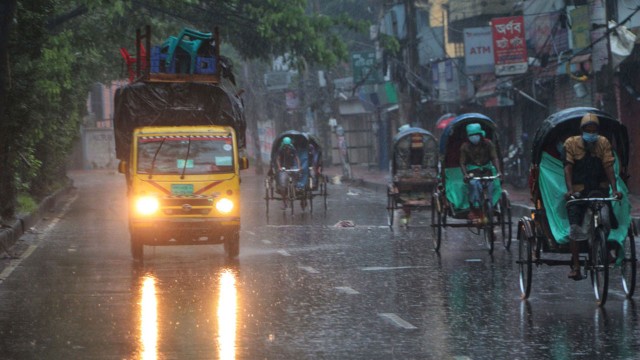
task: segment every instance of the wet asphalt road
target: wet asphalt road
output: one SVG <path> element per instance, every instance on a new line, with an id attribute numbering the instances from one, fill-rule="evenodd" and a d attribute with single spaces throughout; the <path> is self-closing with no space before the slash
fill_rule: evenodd
<path id="1" fill-rule="evenodd" d="M 11 250 L 22 259 L 0 258 L 0 359 L 595 359 L 635 359 L 640 351 L 638 309 L 633 301 L 624 300 L 618 271 L 613 273 L 607 307 L 598 309 L 589 282 L 566 280 L 566 267 L 535 267 L 530 301 L 519 300 L 516 241 L 509 252 L 498 246 L 490 257 L 480 237 L 464 229 L 447 229 L 439 257 L 432 250 L 428 211 L 414 214 L 409 227 L 390 231 L 386 224 L 386 194 L 344 185 L 330 185 L 326 214 L 318 197 L 312 213 L 283 213 L 273 201 L 267 217 L 261 177 L 243 176 L 243 215 L 240 256 L 237 261 L 225 261 L 222 246 L 145 247 L 144 265 L 133 264 L 129 252 L 124 179 L 118 174 L 103 172 L 73 172 L 76 190 Z M 334 227 L 340 220 L 351 220 L 355 227 Z"/>

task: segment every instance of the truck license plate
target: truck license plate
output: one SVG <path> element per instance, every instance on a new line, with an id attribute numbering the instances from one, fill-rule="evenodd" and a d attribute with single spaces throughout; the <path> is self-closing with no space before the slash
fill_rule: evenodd
<path id="1" fill-rule="evenodd" d="M 172 184 L 171 187 L 171 191 L 172 195 L 192 195 L 194 191 L 194 185 L 192 184 Z"/>

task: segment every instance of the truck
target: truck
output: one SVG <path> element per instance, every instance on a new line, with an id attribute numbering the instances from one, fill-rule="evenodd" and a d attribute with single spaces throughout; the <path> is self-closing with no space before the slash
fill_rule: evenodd
<path id="1" fill-rule="evenodd" d="M 120 160 L 118 171 L 126 176 L 128 203 L 128 221 L 130 236 L 131 253 L 134 260 L 143 261 L 145 246 L 223 244 L 226 257 L 233 259 L 239 255 L 241 218 L 240 213 L 240 171 L 248 168 L 248 158 L 244 155 L 246 125 L 241 98 L 221 84 L 218 74 L 155 74 L 147 72 L 116 91 L 114 99 L 114 126 L 116 157 Z"/>

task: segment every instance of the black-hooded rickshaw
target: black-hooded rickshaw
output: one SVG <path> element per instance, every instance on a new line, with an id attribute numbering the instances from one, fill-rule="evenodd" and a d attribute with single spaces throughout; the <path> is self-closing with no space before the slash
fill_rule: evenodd
<path id="1" fill-rule="evenodd" d="M 489 140 L 494 144 L 497 154 L 497 159 L 501 168 L 500 142 L 495 122 L 487 116 L 479 113 L 466 113 L 457 116 L 446 126 L 439 142 L 440 163 L 439 168 L 439 181 L 432 194 L 432 214 L 431 225 L 433 232 L 433 244 L 436 251 L 440 249 L 444 228 L 449 227 L 453 228 L 463 227 L 478 235 L 482 234 L 490 254 L 492 254 L 496 235 L 501 237 L 504 248 L 509 249 L 511 242 L 511 207 L 507 191 L 502 189 L 501 182 L 496 173 L 496 169 L 492 166 L 489 174 L 465 179 L 460 163 L 461 151 L 462 144 L 468 141 L 467 125 L 478 124 L 485 138 Z M 469 182 L 473 180 L 478 181 L 482 187 L 480 204 L 481 216 L 477 218 L 470 218 L 471 205 L 469 199 Z"/>
<path id="2" fill-rule="evenodd" d="M 437 161 L 438 157 L 437 140 L 430 132 L 418 127 L 407 127 L 402 129 L 393 137 L 392 148 L 392 157 L 390 164 L 391 181 L 388 186 L 387 197 L 388 226 L 393 227 L 395 211 L 399 209 L 403 210 L 402 222 L 408 224 L 410 212 L 429 209 L 430 205 L 429 201 L 431 192 L 437 181 Z"/>
<path id="3" fill-rule="evenodd" d="M 313 200 L 317 195 L 322 197 L 324 210 L 327 210 L 327 176 L 322 174 L 322 150 L 319 139 L 309 133 L 290 130 L 277 135 L 272 144 L 270 167 L 265 182 L 265 194 L 266 210 L 268 215 L 270 200 L 277 200 L 281 202 L 283 209 L 289 209 L 293 215 L 295 202 L 299 200 L 301 209 L 305 210 L 307 206 L 312 213 L 314 204 Z M 292 166 L 285 167 L 278 163 L 278 157 L 287 148 L 291 149 L 297 159 Z"/>
<path id="4" fill-rule="evenodd" d="M 635 288 L 636 268 L 636 259 L 633 223 L 631 219 L 626 182 L 628 178 L 627 166 L 629 161 L 629 141 L 626 127 L 616 117 L 594 108 L 576 107 L 557 112 L 548 117 L 537 131 L 532 144 L 531 165 L 529 178 L 531 196 L 534 206 L 531 216 L 519 219 L 517 232 L 519 253 L 518 260 L 521 297 L 527 300 L 531 290 L 533 265 L 571 265 L 569 239 L 570 229 L 566 206 L 569 202 L 582 201 L 588 204 L 581 230 L 585 236 L 585 241 L 577 241 L 581 268 L 589 274 L 598 306 L 606 303 L 610 270 L 620 271 L 624 293 L 628 299 L 632 296 Z M 607 138 L 612 148 L 614 159 L 614 172 L 617 179 L 617 190 L 623 194 L 621 199 L 613 197 L 611 193 L 588 194 L 586 198 L 567 200 L 565 195 L 567 191 L 564 175 L 564 143 L 567 138 L 581 133 L 580 127 L 581 119 L 588 113 L 595 114 L 599 121 L 598 133 Z"/>

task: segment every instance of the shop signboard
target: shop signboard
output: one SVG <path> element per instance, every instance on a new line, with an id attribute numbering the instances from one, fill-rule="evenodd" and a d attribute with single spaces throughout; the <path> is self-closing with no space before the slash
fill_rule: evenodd
<path id="1" fill-rule="evenodd" d="M 470 74 L 494 73 L 494 57 L 492 39 L 492 32 L 491 27 L 484 27 L 464 28 L 464 35 L 465 67 L 466 74 Z"/>
<path id="2" fill-rule="evenodd" d="M 527 71 L 528 65 L 524 21 L 523 16 L 514 16 L 512 17 L 493 18 L 491 24 L 493 41 L 495 73 L 498 76 L 523 74 Z"/>

